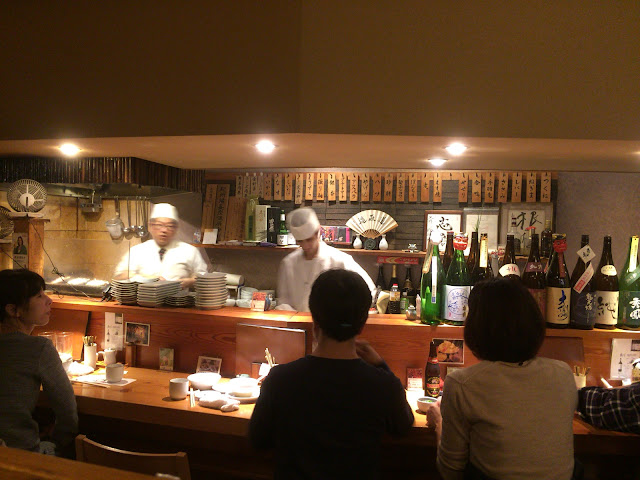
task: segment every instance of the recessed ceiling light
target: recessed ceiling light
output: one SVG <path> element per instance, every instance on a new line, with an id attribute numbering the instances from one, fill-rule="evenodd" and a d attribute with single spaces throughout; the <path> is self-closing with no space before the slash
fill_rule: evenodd
<path id="1" fill-rule="evenodd" d="M 78 154 L 81 150 L 80 148 L 75 145 L 70 143 L 62 144 L 59 148 L 62 153 L 67 156 L 74 156 Z"/>
<path id="2" fill-rule="evenodd" d="M 429 163 L 436 167 L 439 167 L 443 165 L 447 162 L 447 160 L 442 158 L 436 157 L 428 159 Z"/>
<path id="3" fill-rule="evenodd" d="M 257 150 L 261 153 L 265 154 L 269 154 L 273 152 L 275 148 L 275 146 L 271 141 L 267 140 L 260 140 L 255 146 Z"/>
<path id="4" fill-rule="evenodd" d="M 466 151 L 467 147 L 463 144 L 459 142 L 455 142 L 444 148 L 452 155 L 456 156 L 460 155 Z"/>

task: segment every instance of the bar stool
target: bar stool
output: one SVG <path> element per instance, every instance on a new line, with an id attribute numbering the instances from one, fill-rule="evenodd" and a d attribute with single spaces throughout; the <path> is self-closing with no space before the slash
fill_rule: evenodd
<path id="1" fill-rule="evenodd" d="M 179 452 L 171 454 L 151 454 L 122 450 L 110 447 L 91 440 L 84 435 L 78 435 L 75 440 L 76 452 L 76 457 L 78 461 L 154 475 L 158 473 L 170 474 L 178 477 L 182 480 L 191 480 L 188 458 L 186 452 Z"/>

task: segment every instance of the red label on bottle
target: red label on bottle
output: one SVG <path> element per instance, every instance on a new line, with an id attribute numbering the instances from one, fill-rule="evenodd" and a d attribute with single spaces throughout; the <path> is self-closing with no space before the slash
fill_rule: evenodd
<path id="1" fill-rule="evenodd" d="M 468 237 L 465 235 L 455 235 L 453 245 L 455 249 L 465 251 L 468 245 Z"/>
<path id="2" fill-rule="evenodd" d="M 553 247 L 556 252 L 563 252 L 567 250 L 567 248 L 566 239 L 558 239 L 553 242 Z"/>

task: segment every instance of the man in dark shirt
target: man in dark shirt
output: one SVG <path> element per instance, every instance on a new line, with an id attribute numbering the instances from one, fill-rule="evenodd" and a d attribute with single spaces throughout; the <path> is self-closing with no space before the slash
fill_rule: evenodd
<path id="1" fill-rule="evenodd" d="M 588 422 L 599 428 L 640 434 L 640 383 L 635 383 L 630 386 L 610 389 L 598 387 L 587 387 L 579 390 L 579 401 L 578 410 L 582 417 Z"/>
<path id="2" fill-rule="evenodd" d="M 383 433 L 402 434 L 409 430 L 414 421 L 402 384 L 368 342 L 355 339 L 366 323 L 371 297 L 370 291 L 363 279 L 356 273 L 344 270 L 330 270 L 321 274 L 312 286 L 309 302 L 317 344 L 312 354 L 290 363 L 274 367 L 264 382 L 250 422 L 249 435 L 252 445 L 259 449 L 275 448 L 276 463 L 275 479 L 332 479 L 377 478 L 380 441 Z"/>

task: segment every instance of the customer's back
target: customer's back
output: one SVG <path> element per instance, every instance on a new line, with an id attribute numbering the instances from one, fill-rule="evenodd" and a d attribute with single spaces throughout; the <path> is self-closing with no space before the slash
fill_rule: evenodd
<path id="1" fill-rule="evenodd" d="M 254 447 L 263 449 L 274 448 L 277 462 L 275 478 L 344 479 L 377 478 L 380 441 L 383 433 L 399 434 L 407 431 L 413 423 L 413 414 L 407 403 L 404 389 L 400 381 L 367 342 L 354 340 L 365 324 L 370 300 L 370 293 L 366 284 L 356 273 L 340 270 L 331 270 L 320 275 L 314 284 L 309 301 L 318 343 L 312 355 L 287 364 L 274 367 L 265 380 L 251 420 L 249 436 Z"/>

